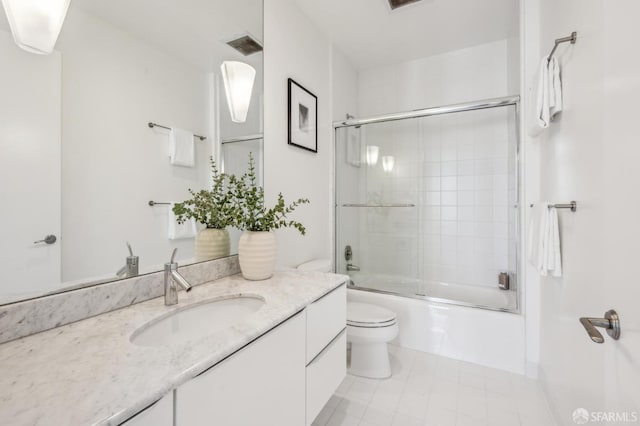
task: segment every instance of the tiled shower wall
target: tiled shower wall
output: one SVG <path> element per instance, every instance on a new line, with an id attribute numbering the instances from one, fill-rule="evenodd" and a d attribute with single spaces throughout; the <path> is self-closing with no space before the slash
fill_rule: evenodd
<path id="1" fill-rule="evenodd" d="M 418 248 L 422 261 L 419 272 L 426 280 L 478 285 L 496 286 L 499 272 L 508 271 L 509 235 L 508 176 L 508 112 L 515 114 L 512 107 L 462 113 L 424 119 L 420 159 L 421 163 L 419 202 L 421 213 L 421 224 L 422 243 Z"/>

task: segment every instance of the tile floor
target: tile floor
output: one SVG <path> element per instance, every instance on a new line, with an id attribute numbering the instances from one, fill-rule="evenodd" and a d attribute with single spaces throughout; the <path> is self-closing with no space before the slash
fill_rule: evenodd
<path id="1" fill-rule="evenodd" d="M 502 371 L 391 345 L 390 350 L 393 375 L 391 379 L 381 380 L 366 379 L 348 375 L 334 395 L 315 420 L 313 426 L 554 426 L 545 397 L 537 381 Z"/>

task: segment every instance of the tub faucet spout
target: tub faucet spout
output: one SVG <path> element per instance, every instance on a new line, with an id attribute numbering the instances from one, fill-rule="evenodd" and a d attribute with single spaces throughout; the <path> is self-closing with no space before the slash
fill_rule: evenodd
<path id="1" fill-rule="evenodd" d="M 346 270 L 349 272 L 355 272 L 360 271 L 360 267 L 351 263 L 348 263 L 346 266 Z"/>

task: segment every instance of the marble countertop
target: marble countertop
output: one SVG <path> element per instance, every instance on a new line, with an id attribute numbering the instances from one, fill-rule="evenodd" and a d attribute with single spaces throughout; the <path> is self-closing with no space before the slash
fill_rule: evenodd
<path id="1" fill-rule="evenodd" d="M 269 330 L 346 281 L 347 276 L 311 272 L 283 271 L 264 281 L 247 281 L 238 274 L 195 287 L 188 293 L 180 291 L 178 305 L 167 307 L 161 297 L 0 345 L 0 424 L 16 426 L 53 425 L 117 425 Z M 246 320 L 204 338 L 184 343 L 159 347 L 142 347 L 129 342 L 131 334 L 144 324 L 168 313 L 209 299 L 242 294 L 259 296 L 265 299 L 265 305 Z"/>

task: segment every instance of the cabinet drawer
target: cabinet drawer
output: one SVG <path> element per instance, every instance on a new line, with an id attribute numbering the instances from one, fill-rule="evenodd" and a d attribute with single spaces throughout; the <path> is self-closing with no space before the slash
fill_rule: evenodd
<path id="1" fill-rule="evenodd" d="M 306 368 L 306 424 L 309 425 L 313 422 L 324 406 L 338 387 L 346 375 L 346 327 L 335 340 L 320 353 Z"/>
<path id="2" fill-rule="evenodd" d="M 307 335 L 306 362 L 308 363 L 318 355 L 346 326 L 346 284 L 339 287 L 307 307 Z"/>
<path id="3" fill-rule="evenodd" d="M 305 311 L 293 317 L 205 372 L 179 387 L 176 391 L 176 426 L 247 426 L 262 425 L 285 426 L 299 426 L 305 422 L 305 355 L 304 351 Z"/>

